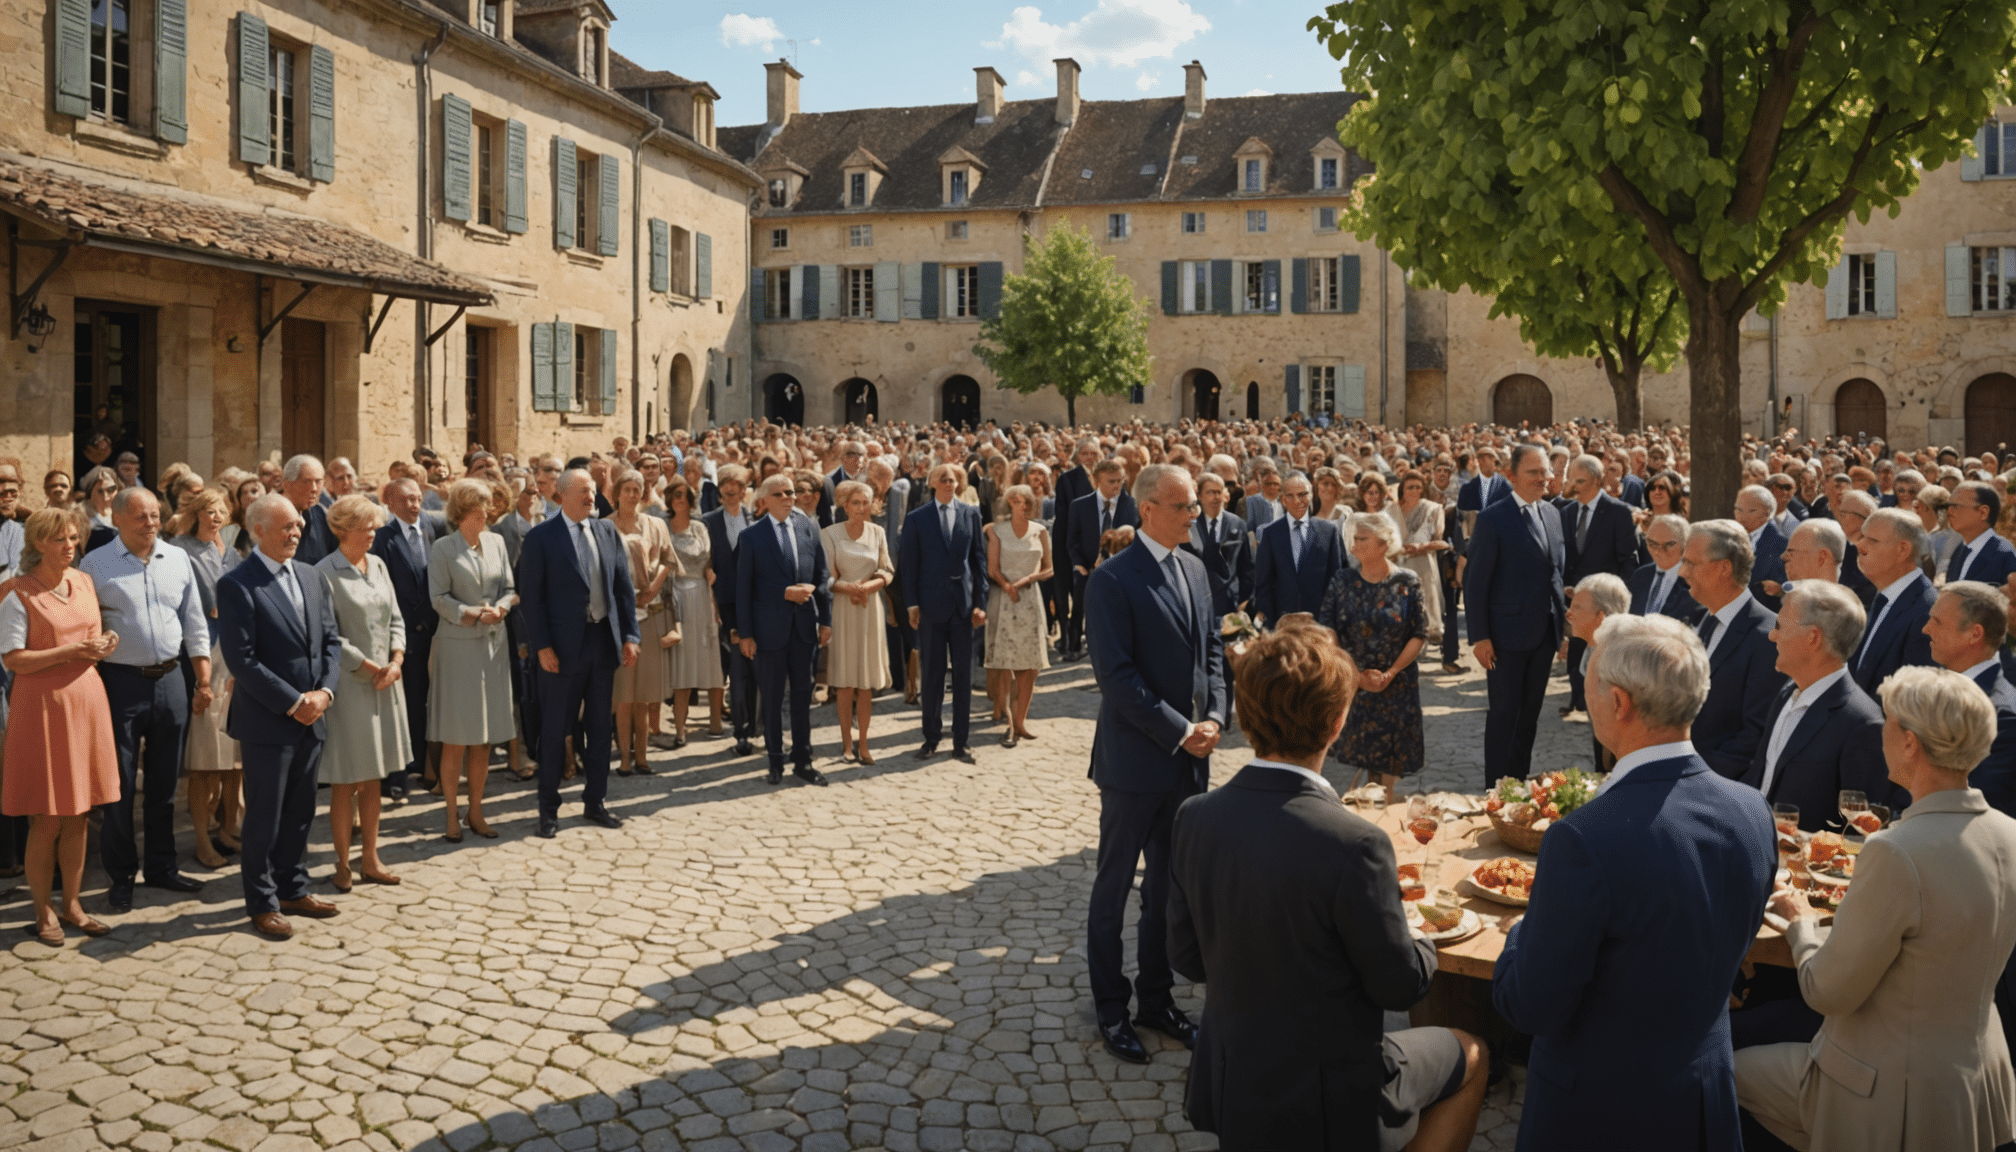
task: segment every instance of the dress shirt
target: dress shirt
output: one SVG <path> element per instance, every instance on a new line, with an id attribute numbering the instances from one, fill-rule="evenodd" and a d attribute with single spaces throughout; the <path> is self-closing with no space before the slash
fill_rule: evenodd
<path id="1" fill-rule="evenodd" d="M 1291 559 L 1296 569 L 1299 569 L 1300 561 L 1305 550 L 1308 516 L 1299 519 L 1287 518 L 1291 547 Z"/>
<path id="2" fill-rule="evenodd" d="M 1619 759 L 1612 769 L 1598 785 L 1596 796 L 1600 797 L 1623 778 L 1630 771 L 1641 765 L 1668 759 L 1695 755 L 1695 749 L 1690 739 L 1641 748 Z"/>
<path id="3" fill-rule="evenodd" d="M 1721 642 L 1727 635 L 1733 620 L 1753 598 L 1750 591 L 1746 588 L 1739 592 L 1738 596 L 1720 609 L 1710 614 L 1718 623 L 1712 639 L 1706 644 L 1706 654 L 1711 658 Z"/>
<path id="4" fill-rule="evenodd" d="M 1913 567 L 1889 585 L 1879 590 L 1878 596 L 1884 599 L 1884 605 L 1881 611 L 1868 623 L 1862 645 L 1858 647 L 1857 658 L 1858 663 L 1863 649 L 1867 648 L 1868 638 L 1874 636 L 1891 608 L 1895 605 L 1905 589 L 1920 575 L 1921 569 Z"/>
<path id="5" fill-rule="evenodd" d="M 795 540 L 795 535 L 790 531 L 788 517 L 780 521 L 773 516 L 769 518 L 774 526 L 773 530 L 779 538 L 780 548 L 789 558 L 794 579 L 797 573 L 799 561 L 799 555 Z"/>
<path id="6" fill-rule="evenodd" d="M 1788 539 L 1800 522 L 1789 508 L 1771 517 L 1770 523 L 1775 524 Z"/>
<path id="7" fill-rule="evenodd" d="M 1999 659 L 1995 657 L 1990 657 L 1965 670 L 1963 674 L 1971 681 L 1977 680 L 1980 675 L 1991 668 L 1999 667 L 2000 663 Z"/>
<path id="8" fill-rule="evenodd" d="M 1648 616 L 1660 615 L 1665 599 L 1669 597 L 1674 583 L 1678 578 L 1677 573 L 1678 561 L 1671 567 L 1657 570 L 1649 593 L 1645 611 Z"/>
<path id="9" fill-rule="evenodd" d="M 1255 756 L 1249 763 L 1247 767 L 1263 767 L 1295 773 L 1313 782 L 1327 795 L 1334 799 L 1339 797 L 1335 789 L 1324 777 L 1301 766 L 1267 759 Z"/>
<path id="10" fill-rule="evenodd" d="M 936 512 L 940 521 L 942 533 L 949 548 L 951 543 L 956 521 L 956 501 L 937 500 L 934 496 L 936 507 Z"/>
<path id="11" fill-rule="evenodd" d="M 1578 550 L 1584 545 L 1598 499 L 1603 494 L 1600 490 L 1588 499 L 1575 501 L 1578 506 L 1575 513 L 1576 519 L 1573 529 Z"/>
<path id="12" fill-rule="evenodd" d="M 1796 726 L 1817 699 L 1848 673 L 1845 665 L 1805 688 L 1795 690 L 1780 713 L 1768 741 L 1765 769 L 1758 791 L 1768 796 L 1776 775 L 1777 763 Z"/>
<path id="13" fill-rule="evenodd" d="M 1961 562 L 1960 579 L 1966 579 L 1968 570 L 1975 558 L 1991 538 L 1997 538 L 1997 534 L 1991 529 L 1977 536 L 1972 543 L 1962 542 L 1961 549 L 1965 557 Z"/>
<path id="14" fill-rule="evenodd" d="M 298 622 L 306 629 L 306 615 L 303 594 L 295 577 L 290 563 L 275 560 L 256 547 L 252 553 L 259 558 L 273 576 L 294 610 Z"/>
<path id="15" fill-rule="evenodd" d="M 417 520 L 409 522 L 395 516 L 393 521 L 400 525 L 400 533 L 402 540 L 412 553 L 418 568 L 424 571 L 428 563 L 428 544 Z"/>
<path id="16" fill-rule="evenodd" d="M 730 508 L 724 505 L 723 523 L 731 550 L 739 546 L 739 537 L 746 528 L 748 523 L 746 515 L 738 508 Z"/>
<path id="17" fill-rule="evenodd" d="M 207 658 L 211 652 L 207 619 L 188 554 L 158 539 L 148 560 L 143 563 L 120 539 L 86 556 L 78 568 L 95 582 L 104 630 L 118 632 L 122 643 L 104 660 L 108 663 L 137 667 L 159 664 L 183 654 Z"/>
<path id="18" fill-rule="evenodd" d="M 1523 522 L 1527 525 L 1530 533 L 1543 552 L 1551 555 L 1543 523 L 1538 515 L 1539 502 L 1535 501 L 1528 501 L 1518 495 L 1515 489 L 1512 493 L 1512 498 L 1517 506 Z"/>
<path id="19" fill-rule="evenodd" d="M 1206 518 L 1202 534 L 1206 543 L 1213 544 L 1221 542 L 1220 525 L 1223 513 L 1218 516 Z"/>

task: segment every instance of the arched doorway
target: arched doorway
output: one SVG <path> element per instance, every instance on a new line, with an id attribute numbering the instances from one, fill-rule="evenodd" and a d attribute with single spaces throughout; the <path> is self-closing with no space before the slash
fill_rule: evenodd
<path id="1" fill-rule="evenodd" d="M 770 421 L 787 425 L 802 425 L 804 421 L 804 389 L 798 380 L 789 374 L 779 373 L 768 378 L 764 384 L 765 416 Z"/>
<path id="2" fill-rule="evenodd" d="M 1187 389 L 1184 395 L 1187 414 L 1194 419 L 1214 421 L 1219 420 L 1221 385 L 1216 375 L 1205 369 L 1195 369 L 1185 374 Z"/>
<path id="3" fill-rule="evenodd" d="M 690 428 L 690 415 L 694 400 L 694 380 L 692 364 L 685 354 L 676 354 L 673 359 L 670 377 L 670 398 L 665 410 L 668 431 Z"/>
<path id="4" fill-rule="evenodd" d="M 1250 382 L 1246 388 L 1245 409 L 1245 415 L 1247 420 L 1256 420 L 1260 418 L 1260 386 L 1257 382 Z"/>
<path id="5" fill-rule="evenodd" d="M 941 402 L 942 420 L 956 426 L 978 426 L 981 421 L 979 384 L 972 378 L 963 374 L 950 377 L 941 384 Z"/>
<path id="6" fill-rule="evenodd" d="M 1999 457 L 2006 454 L 2005 445 L 2016 444 L 2016 376 L 1997 372 L 1979 377 L 1969 385 L 1965 400 L 1965 428 L 1966 450 L 1969 455 L 1978 455 L 1985 451 L 1994 451 Z"/>
<path id="7" fill-rule="evenodd" d="M 1499 380 L 1493 391 L 1493 422 L 1499 425 L 1514 427 L 1524 423 L 1533 427 L 1544 427 L 1553 423 L 1553 409 L 1551 391 L 1539 377 L 1526 374 L 1514 374 Z"/>
<path id="8" fill-rule="evenodd" d="M 877 387 L 870 381 L 858 377 L 849 379 L 840 385 L 842 403 L 843 423 L 865 426 L 870 416 L 879 417 L 879 399 Z"/>
<path id="9" fill-rule="evenodd" d="M 1872 439 L 1887 439 L 1887 401 L 1880 387 L 1868 379 L 1857 377 L 1842 383 L 1835 393 L 1835 434 L 1845 436 L 1865 435 Z"/>

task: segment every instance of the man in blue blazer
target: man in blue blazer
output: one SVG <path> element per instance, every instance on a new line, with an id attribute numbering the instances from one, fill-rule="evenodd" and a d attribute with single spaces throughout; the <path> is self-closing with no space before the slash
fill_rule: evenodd
<path id="1" fill-rule="evenodd" d="M 921 760 L 935 755 L 943 733 L 943 708 L 948 657 L 952 680 L 952 740 L 954 757 L 968 764 L 976 763 L 969 741 L 974 630 L 985 623 L 986 552 L 979 509 L 955 498 L 966 478 L 956 464 L 939 464 L 928 475 L 934 498 L 908 515 L 902 534 L 898 564 L 907 614 L 920 648 L 923 743 L 914 755 Z M 1086 526 L 1096 530 L 1101 512 L 1081 506 Z M 1117 476 L 1117 472 L 1101 472 L 1102 481 Z"/>
<path id="2" fill-rule="evenodd" d="M 1741 1147 L 1727 1003 L 1733 982 L 1752 943 L 1778 867 L 1771 813 L 1761 794 L 1712 772 L 1689 742 L 1689 725 L 1707 693 L 1708 672 L 1700 644 L 1681 622 L 1665 617 L 1610 616 L 1598 631 L 1588 672 L 1591 721 L 1598 739 L 1619 758 L 1594 799 L 1551 828 L 1542 844 L 1531 900 L 1523 920 L 1508 933 L 1493 979 L 1493 1006 L 1515 1028 L 1534 1037 L 1517 1146 L 1522 1152 L 1627 1147 L 1637 1152 L 1690 1152 Z"/>
<path id="3" fill-rule="evenodd" d="M 1253 473 L 1253 491 L 1245 496 L 1243 515 L 1251 531 L 1258 533 L 1274 520 L 1285 514 L 1281 499 L 1282 477 L 1273 461 L 1264 457 L 1255 462 Z"/>
<path id="4" fill-rule="evenodd" d="M 239 742 L 243 764 L 244 805 L 241 874 L 247 913 L 258 933 L 283 940 L 293 934 L 283 912 L 320 919 L 335 916 L 337 908 L 310 895 L 305 855 L 316 808 L 318 766 L 327 732 L 324 717 L 333 702 L 341 670 L 342 642 L 326 585 L 315 571 L 295 558 L 304 522 L 288 497 L 271 493 L 248 507 L 245 522 L 257 545 L 251 556 L 224 576 L 218 583 L 218 644 L 235 682 L 225 722 L 227 734 Z"/>
<path id="5" fill-rule="evenodd" d="M 1886 507 L 1869 516 L 1863 526 L 1858 558 L 1862 571 L 1876 590 L 1862 643 L 1850 665 L 1852 677 L 1874 698 L 1883 679 L 1903 665 L 1932 665 L 1929 642 L 1923 630 L 1937 593 L 1920 566 L 1928 552 L 1928 539 L 1917 513 Z"/>
<path id="6" fill-rule="evenodd" d="M 1749 536 L 1753 558 L 1749 587 L 1754 597 L 1774 613 L 1780 605 L 1780 596 L 1766 590 L 1766 583 L 1781 584 L 1787 579 L 1782 558 L 1788 537 L 1772 520 L 1776 503 L 1768 488 L 1759 485 L 1750 485 L 1740 489 L 1734 504 L 1734 518 Z"/>
<path id="7" fill-rule="evenodd" d="M 1257 618 L 1270 627 L 1290 613 L 1315 613 L 1336 572 L 1347 565 L 1342 534 L 1337 523 L 1310 516 L 1311 488 L 1309 479 L 1297 472 L 1282 482 L 1279 492 L 1284 514 L 1257 530 L 1254 551 L 1252 608 Z"/>
<path id="8" fill-rule="evenodd" d="M 1767 719 L 1786 678 L 1776 668 L 1777 653 L 1768 636 L 1776 621 L 1775 614 L 1758 603 L 1749 590 L 1751 557 L 1748 534 L 1733 520 L 1710 520 L 1691 526 L 1680 570 L 1694 598 L 1705 610 L 1695 629 L 1708 653 L 1710 672 L 1709 692 L 1692 723 L 1692 741 L 1700 757 L 1719 774 L 1733 780 L 1745 774 L 1765 733 Z"/>
<path id="9" fill-rule="evenodd" d="M 812 764 L 810 710 L 817 650 L 829 643 L 831 632 L 831 572 L 815 522 L 809 516 L 793 515 L 793 485 L 789 475 L 777 474 L 764 481 L 758 491 L 764 515 L 744 531 L 735 555 L 736 573 L 735 607 L 739 650 L 756 667 L 769 765 L 767 783 L 780 784 L 787 755 L 783 741 L 783 707 L 788 686 L 791 709 L 792 759 L 794 775 L 812 785 L 825 786 L 828 781 Z"/>
<path id="10" fill-rule="evenodd" d="M 336 549 L 336 543 L 328 527 L 325 509 L 319 501 L 323 493 L 325 472 L 322 462 L 316 456 L 301 454 L 290 458 L 283 464 L 281 489 L 302 517 L 305 524 L 296 557 L 303 563 L 311 566 Z"/>
<path id="11" fill-rule="evenodd" d="M 1063 537 L 1067 559 L 1071 567 L 1074 592 L 1073 626 L 1065 635 L 1076 651 L 1082 651 L 1085 589 L 1090 574 L 1099 561 L 1100 542 L 1105 531 L 1124 526 L 1138 528 L 1140 521 L 1133 497 L 1125 492 L 1125 467 L 1116 457 L 1095 461 L 1092 471 L 1093 491 L 1071 502 L 1068 535 Z"/>
<path id="12" fill-rule="evenodd" d="M 410 787 L 409 773 L 423 773 L 428 761 L 427 704 L 430 685 L 430 653 L 439 618 L 429 591 L 428 558 L 432 543 L 447 531 L 442 515 L 422 511 L 422 494 L 417 483 L 403 476 L 384 485 L 380 495 L 389 515 L 375 536 L 370 550 L 384 561 L 393 584 L 407 639 L 406 656 L 402 679 L 414 759 L 389 771 L 383 784 L 387 799 L 402 800 Z"/>
<path id="13" fill-rule="evenodd" d="M 1077 464 L 1057 477 L 1054 492 L 1054 521 L 1052 527 L 1052 540 L 1065 542 L 1067 564 L 1059 566 L 1059 577 L 1055 580 L 1060 630 L 1059 655 L 1062 660 L 1076 660 L 1082 653 L 1083 619 L 1082 584 L 1069 567 L 1068 544 L 1070 540 L 1071 517 L 1076 501 L 1090 495 L 1095 488 L 1091 472 L 1103 455 L 1098 440 L 1091 436 L 1077 441 L 1073 458 Z M 928 487 L 921 479 L 918 483 Z"/>
<path id="14" fill-rule="evenodd" d="M 1563 500 L 1556 504 L 1564 537 L 1565 558 L 1563 574 L 1564 592 L 1569 595 L 1586 577 L 1604 572 L 1623 579 L 1637 569 L 1638 534 L 1632 507 L 1603 491 L 1606 467 L 1598 457 L 1585 454 L 1572 459 L 1565 470 L 1568 483 Z M 1566 655 L 1571 697 L 1564 713 L 1585 709 L 1581 663 L 1587 644 L 1571 635 Z"/>
<path id="15" fill-rule="evenodd" d="M 1653 561 L 1639 567 L 1625 580 L 1632 596 L 1630 612 L 1637 615 L 1668 615 L 1694 627 L 1707 610 L 1692 597 L 1679 569 L 1688 526 L 1680 516 L 1668 514 L 1654 518 L 1645 528 L 1644 539 Z"/>
<path id="16" fill-rule="evenodd" d="M 1486 670 L 1488 706 L 1484 749 L 1486 788 L 1505 775 L 1523 779 L 1531 774 L 1531 753 L 1555 652 L 1566 633 L 1563 571 L 1566 553 L 1558 511 L 1543 499 L 1549 473 L 1546 453 L 1536 445 L 1519 444 L 1511 452 L 1511 495 L 1486 506 L 1479 514 L 1466 553 L 1464 588 L 1468 636 L 1480 665 Z"/>
<path id="17" fill-rule="evenodd" d="M 622 824 L 605 806 L 613 724 L 613 685 L 616 668 L 633 665 L 639 654 L 640 634 L 636 618 L 636 596 L 623 543 L 611 522 L 593 516 L 596 491 L 590 474 L 578 469 L 563 473 L 555 490 L 562 511 L 527 532 L 517 574 L 527 644 L 537 659 L 542 745 L 539 751 L 539 837 L 557 837 L 561 779 L 566 757 L 566 741 L 581 716 L 584 731 L 575 755 L 584 776 L 584 818 L 611 830 Z"/>
<path id="18" fill-rule="evenodd" d="M 1223 479 L 1207 472 L 1199 479 L 1198 492 L 1202 512 L 1192 524 L 1190 539 L 1186 546 L 1203 560 L 1211 583 L 1214 615 L 1220 617 L 1240 609 L 1252 596 L 1255 564 L 1245 521 L 1227 509 L 1227 491 Z"/>
<path id="19" fill-rule="evenodd" d="M 1459 490 L 1457 508 L 1459 512 L 1480 513 L 1487 507 L 1511 494 L 1512 486 L 1504 475 L 1498 473 L 1499 454 L 1497 448 L 1487 445 L 1478 450 L 1476 459 L 1478 474 L 1465 481 Z"/>
<path id="20" fill-rule="evenodd" d="M 2001 497 L 1994 486 L 1980 481 L 1968 481 L 1955 486 L 1947 507 L 1949 525 L 1961 536 L 1963 542 L 1949 558 L 1945 576 L 1948 584 L 1964 580 L 1977 581 L 2000 587 L 2016 569 L 2016 547 L 1993 530 L 2000 511 Z"/>
<path id="21" fill-rule="evenodd" d="M 728 678 L 729 718 L 737 756 L 751 756 L 756 728 L 756 699 L 758 678 L 754 661 L 743 654 L 739 641 L 739 617 L 737 611 L 737 546 L 753 520 L 752 511 L 745 506 L 747 471 L 739 464 L 722 465 L 716 476 L 722 505 L 701 517 L 710 537 L 710 561 L 715 573 L 712 590 L 719 617 L 724 670 Z"/>
<path id="22" fill-rule="evenodd" d="M 1130 991 L 1138 1009 L 1134 1024 L 1155 1029 L 1191 1048 L 1196 1028 L 1174 1003 L 1166 928 L 1168 870 L 1174 814 L 1183 801 L 1209 787 L 1209 760 L 1227 716 L 1223 644 L 1210 614 L 1211 586 L 1202 561 L 1183 549 L 1196 510 L 1194 486 L 1185 468 L 1158 464 L 1145 467 L 1134 482 L 1144 522 L 1134 544 L 1097 569 L 1087 586 L 1089 641 L 1095 676 L 1102 689 L 1088 775 L 1100 789 L 1100 841 L 1088 920 L 1088 966 L 1098 1025 L 1107 1050 L 1121 1060 L 1145 1064 L 1149 1057 L 1128 1017 Z M 1125 905 L 1142 855 L 1146 855 L 1137 938 L 1137 975 L 1131 987 L 1123 971 Z"/>

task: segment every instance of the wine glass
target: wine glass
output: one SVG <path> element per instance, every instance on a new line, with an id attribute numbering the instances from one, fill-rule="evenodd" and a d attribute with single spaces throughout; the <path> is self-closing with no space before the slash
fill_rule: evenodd
<path id="1" fill-rule="evenodd" d="M 1873 803 L 1869 806 L 1869 813 L 1877 818 L 1879 830 L 1888 826 L 1892 817 L 1891 809 L 1887 806 Z"/>
<path id="2" fill-rule="evenodd" d="M 1781 856 L 1788 858 L 1800 851 L 1799 828 L 1799 806 L 1788 804 L 1773 804 L 1773 813 L 1778 851 Z"/>
<path id="3" fill-rule="evenodd" d="M 1856 814 L 1869 811 L 1870 806 L 1865 792 L 1851 789 L 1844 789 L 1839 792 L 1838 807 L 1845 824 L 1853 827 Z"/>
<path id="4" fill-rule="evenodd" d="M 1423 847 L 1421 870 L 1422 881 L 1431 895 L 1439 878 L 1431 868 L 1432 844 L 1440 828 L 1439 814 L 1427 795 L 1415 794 L 1409 796 L 1407 802 L 1406 829 Z"/>

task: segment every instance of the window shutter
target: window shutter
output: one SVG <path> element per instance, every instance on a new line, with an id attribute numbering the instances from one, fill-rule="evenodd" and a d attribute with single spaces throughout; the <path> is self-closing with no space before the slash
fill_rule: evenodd
<path id="1" fill-rule="evenodd" d="M 820 265 L 818 269 L 818 307 L 816 315 L 808 311 L 807 319 L 836 319 L 841 317 L 843 302 L 839 284 L 840 268 L 834 265 Z"/>
<path id="2" fill-rule="evenodd" d="M 920 317 L 925 320 L 936 320 L 940 319 L 941 264 L 934 262 L 925 262 L 922 266 L 920 289 Z"/>
<path id="3" fill-rule="evenodd" d="M 704 300 L 712 297 L 712 286 L 711 235 L 702 233 L 695 233 L 695 296 Z"/>
<path id="4" fill-rule="evenodd" d="M 1301 406 L 1300 367 L 1295 364 L 1289 364 L 1285 368 L 1286 413 L 1291 415 L 1300 410 Z"/>
<path id="5" fill-rule="evenodd" d="M 238 143 L 239 159 L 247 164 L 264 165 L 271 162 L 269 91 L 270 44 L 267 23 L 250 13 L 240 13 L 237 19 L 238 63 Z"/>
<path id="6" fill-rule="evenodd" d="M 557 248 L 568 249 L 576 246 L 575 226 L 577 213 L 576 198 L 582 192 L 578 188 L 578 162 L 576 144 L 568 139 L 556 137 L 554 141 L 554 172 L 555 178 L 554 219 L 554 243 Z"/>
<path id="7" fill-rule="evenodd" d="M 513 234 L 524 234 L 529 231 L 527 174 L 528 166 L 528 135 L 526 125 L 511 119 L 506 126 L 507 145 L 504 220 L 504 231 Z"/>
<path id="8" fill-rule="evenodd" d="M 1946 249 L 1945 269 L 1946 273 L 1946 315 L 1951 316 L 1968 316 L 1972 314 L 1971 288 L 1971 251 L 1964 243 L 1949 243 Z"/>
<path id="9" fill-rule="evenodd" d="M 443 214 L 448 219 L 466 222 L 472 217 L 472 188 L 473 126 L 471 105 L 465 100 L 451 92 L 442 96 L 443 138 L 442 180 Z"/>
<path id="10" fill-rule="evenodd" d="M 1825 318 L 1829 320 L 1845 319 L 1848 315 L 1848 258 L 1844 257 L 1841 262 L 1831 268 L 1824 290 L 1825 298 Z"/>
<path id="11" fill-rule="evenodd" d="M 554 324 L 549 323 L 536 323 L 531 326 L 532 404 L 534 411 L 553 411 L 556 405 Z"/>
<path id="12" fill-rule="evenodd" d="M 1885 250 L 1877 253 L 1874 258 L 1876 267 L 1875 302 L 1877 315 L 1881 318 L 1891 319 L 1896 317 L 1895 263 L 1897 254 L 1893 251 Z"/>
<path id="13" fill-rule="evenodd" d="M 556 322 L 551 326 L 553 331 L 553 362 L 554 366 L 553 411 L 572 411 L 574 375 L 574 324 L 566 322 Z"/>
<path id="14" fill-rule="evenodd" d="M 799 319 L 810 320 L 819 319 L 821 278 L 819 266 L 801 266 L 798 273 L 801 302 L 799 313 Z"/>
<path id="15" fill-rule="evenodd" d="M 665 293 L 670 291 L 670 225 L 664 220 L 654 218 L 648 221 L 650 250 L 650 288 L 652 292 Z"/>
<path id="16" fill-rule="evenodd" d="M 154 67 L 155 71 L 155 137 L 167 143 L 184 144 L 187 140 L 187 0 L 157 0 L 155 15 Z M 88 5 L 80 1 L 79 7 L 85 9 L 88 22 Z M 61 102 L 59 81 L 59 112 Z M 62 18 L 59 5 L 59 25 Z"/>
<path id="17" fill-rule="evenodd" d="M 767 279 L 765 270 L 753 267 L 750 271 L 750 281 L 749 294 L 752 322 L 762 322 L 766 319 L 767 297 Z"/>
<path id="18" fill-rule="evenodd" d="M 63 115 L 81 118 L 90 115 L 90 74 L 89 43 L 91 28 L 91 0 L 57 0 L 54 13 L 55 111 Z"/>
<path id="19" fill-rule="evenodd" d="M 311 46 L 309 56 L 310 74 L 308 151 L 308 173 L 311 180 L 326 183 L 333 181 L 335 168 L 336 75 L 334 54 L 327 47 Z"/>
<path id="20" fill-rule="evenodd" d="M 901 317 L 907 320 L 922 319 L 923 280 L 926 265 L 919 263 L 904 263 L 900 268 Z"/>
<path id="21" fill-rule="evenodd" d="M 1307 313 L 1308 283 L 1308 258 L 1293 258 L 1291 268 L 1291 282 L 1290 305 L 1291 311 L 1296 314 Z"/>
<path id="22" fill-rule="evenodd" d="M 983 262 L 978 265 L 977 292 L 978 315 L 983 319 L 997 318 L 1000 312 L 1004 273 L 1004 265 L 1000 262 Z"/>
<path id="23" fill-rule="evenodd" d="M 1278 259 L 1262 261 L 1262 312 L 1279 315 L 1280 309 L 1280 283 L 1281 263 Z"/>
<path id="24" fill-rule="evenodd" d="M 613 329 L 603 329 L 600 333 L 600 413 L 605 416 L 615 415 L 617 407 L 617 357 L 618 332 Z"/>
<path id="25" fill-rule="evenodd" d="M 1232 311 L 1233 262 L 1229 259 L 1210 261 L 1211 288 L 1213 311 L 1220 315 L 1230 315 Z"/>
<path id="26" fill-rule="evenodd" d="M 874 303 L 875 319 L 879 322 L 895 322 L 901 318 L 900 309 L 899 265 L 894 262 L 878 262 L 874 269 Z"/>
<path id="27" fill-rule="evenodd" d="M 596 167 L 600 182 L 598 222 L 599 228 L 598 253 L 606 258 L 619 255 L 620 217 L 620 159 L 605 153 L 597 161 Z"/>
<path id="28" fill-rule="evenodd" d="M 1963 155 L 1960 161 L 1960 176 L 1963 181 L 1972 182 L 1981 180 L 1983 173 L 1983 159 L 1986 150 L 1989 125 L 1983 125 L 1974 136 L 1972 155 Z"/>
<path id="29" fill-rule="evenodd" d="M 1342 417 L 1361 420 L 1366 418 L 1366 392 L 1365 369 L 1363 365 L 1348 364 L 1341 366 L 1339 394 L 1337 398 L 1337 414 Z"/>
<path id="30" fill-rule="evenodd" d="M 1179 266 L 1177 261 L 1162 261 L 1161 266 L 1162 309 L 1166 315 L 1177 315 L 1180 310 Z"/>
<path id="31" fill-rule="evenodd" d="M 1356 255 L 1343 255 L 1338 258 L 1339 300 L 1339 310 L 1344 313 L 1355 313 L 1359 311 L 1360 301 L 1360 257 Z"/>

